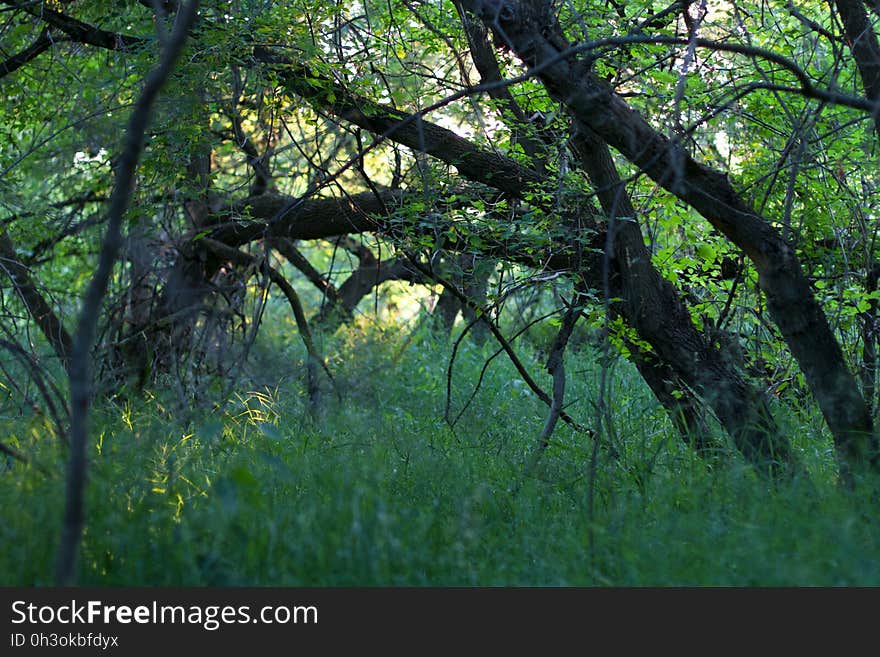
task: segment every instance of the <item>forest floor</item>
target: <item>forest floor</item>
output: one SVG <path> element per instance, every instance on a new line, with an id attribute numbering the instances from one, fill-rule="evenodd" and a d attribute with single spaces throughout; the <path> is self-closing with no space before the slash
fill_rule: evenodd
<path id="1" fill-rule="evenodd" d="M 178 399 L 170 389 L 97 403 L 93 411 L 87 519 L 78 582 L 91 586 L 287 586 L 500 585 L 675 586 L 880 585 L 880 521 L 867 484 L 851 492 L 838 486 L 832 448 L 818 413 L 777 403 L 775 410 L 809 475 L 776 484 L 762 479 L 722 442 L 715 457 L 706 461 L 686 447 L 631 366 L 616 358 L 603 377 L 600 354 L 585 344 L 568 355 L 567 411 L 580 422 L 597 430 L 598 441 L 561 423 L 536 468 L 526 471 L 547 411 L 502 355 L 489 361 L 497 346 L 463 341 L 453 369 L 450 422 L 444 419 L 451 343 L 421 330 L 409 335 L 395 327 L 368 327 L 341 333 L 323 345 L 338 393 L 326 392 L 317 413 L 309 413 L 302 375 L 302 354 L 280 327 L 260 338 L 250 372 L 261 372 L 260 386 L 246 376 L 224 404 Z M 10 460 L 0 467 L 0 585 L 51 585 L 64 500 L 63 449 L 42 418 L 3 419 L 4 441 L 33 456 L 48 472 Z M 528 364 L 542 385 L 548 385 L 542 355 L 524 346 Z M 467 408 L 463 408 L 482 375 L 482 382 Z"/>

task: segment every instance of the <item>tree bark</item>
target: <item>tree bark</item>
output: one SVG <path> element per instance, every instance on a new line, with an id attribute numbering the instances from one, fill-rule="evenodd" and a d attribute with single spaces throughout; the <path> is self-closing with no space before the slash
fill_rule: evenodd
<path id="1" fill-rule="evenodd" d="M 36 58 L 51 47 L 55 42 L 48 29 L 44 29 L 36 40 L 26 49 L 8 58 L 4 61 L 0 63 L 0 78 L 5 77 Z"/>
<path id="2" fill-rule="evenodd" d="M 538 67 L 537 74 L 552 97 L 562 102 L 571 114 L 665 189 L 690 205 L 744 252 L 754 263 L 770 312 L 799 365 L 831 431 L 844 467 L 878 466 L 878 447 L 868 409 L 853 373 L 849 371 L 836 338 L 803 273 L 794 249 L 778 231 L 740 197 L 724 174 L 696 161 L 681 145 L 661 135 L 589 68 L 589 60 L 563 54 L 568 46 L 560 41 L 561 30 L 554 20 L 535 11 L 530 3 L 513 0 L 467 0 L 463 5 L 482 19 L 530 67 Z"/>
<path id="3" fill-rule="evenodd" d="M 10 278 L 27 311 L 36 323 L 65 369 L 68 368 L 72 347 L 72 339 L 61 320 L 42 295 L 34 283 L 27 268 L 18 258 L 11 240 L 5 231 L 0 231 L 0 267 Z"/>
<path id="4" fill-rule="evenodd" d="M 880 44 L 875 33 L 864 4 L 858 0 L 834 0 L 833 4 L 837 9 L 842 20 L 848 44 L 860 74 L 866 97 L 875 103 L 873 119 L 876 134 L 880 140 Z"/>
<path id="5" fill-rule="evenodd" d="M 622 302 L 618 304 L 621 313 L 643 339 L 650 343 L 662 360 L 670 365 L 686 385 L 697 392 L 713 409 L 741 452 L 750 460 L 772 473 L 792 462 L 790 446 L 778 430 L 766 401 L 719 348 L 714 347 L 693 325 L 691 317 L 671 283 L 663 278 L 653 265 L 636 217 L 636 212 L 620 179 L 607 145 L 584 128 L 576 130 L 574 143 L 582 164 L 592 181 L 608 218 L 612 249 L 606 256 L 614 259 L 614 266 L 620 280 Z"/>
<path id="6" fill-rule="evenodd" d="M 628 343 L 632 361 L 655 396 L 665 408 L 671 420 L 686 443 L 702 455 L 708 454 L 711 446 L 710 431 L 699 401 L 691 391 L 684 385 L 676 371 L 667 363 L 660 361 L 652 354 L 645 354 L 638 345 Z"/>
<path id="7" fill-rule="evenodd" d="M 373 216 L 399 204 L 404 194 L 401 190 L 387 190 L 377 195 L 370 191 L 355 194 L 342 198 L 318 198 L 304 199 L 269 193 L 251 197 L 224 210 L 218 218 L 228 220 L 214 228 L 210 234 L 211 238 L 230 246 L 241 246 L 262 238 L 300 240 L 319 239 L 376 230 L 380 225 Z M 246 213 L 252 220 L 242 221 L 236 218 Z"/>

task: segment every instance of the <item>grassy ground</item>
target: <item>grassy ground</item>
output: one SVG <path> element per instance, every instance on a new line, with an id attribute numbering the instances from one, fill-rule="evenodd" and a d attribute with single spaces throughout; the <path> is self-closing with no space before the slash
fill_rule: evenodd
<path id="1" fill-rule="evenodd" d="M 546 412 L 502 356 L 492 361 L 472 403 L 453 428 L 443 420 L 449 346 L 418 332 L 408 343 L 400 332 L 375 329 L 324 345 L 343 400 L 327 397 L 320 417 L 308 416 L 300 379 L 302 357 L 295 346 L 276 348 L 284 336 L 270 334 L 254 356 L 258 371 L 289 372 L 279 385 L 239 391 L 222 409 L 191 412 L 176 408 L 171 393 L 155 393 L 130 404 L 101 404 L 94 410 L 87 526 L 80 568 L 83 585 L 876 585 L 880 584 L 880 519 L 866 493 L 841 491 L 835 484 L 830 446 L 817 417 L 776 409 L 812 477 L 771 487 L 725 449 L 711 465 L 684 448 L 642 383 L 625 362 L 613 366 L 603 398 L 612 418 L 597 449 L 592 439 L 561 424 L 534 474 L 524 477 L 524 466 L 541 430 Z M 6 439 L 50 467 L 54 477 L 12 462 L 0 474 L 0 579 L 2 585 L 50 585 L 63 503 L 62 452 L 40 421 L 8 420 L 4 427 Z M 597 354 L 585 347 L 569 358 L 569 412 L 585 424 L 596 427 L 601 377 Z M 461 409 L 493 348 L 465 343 L 454 370 L 452 411 Z M 529 364 L 547 385 L 537 357 Z"/>

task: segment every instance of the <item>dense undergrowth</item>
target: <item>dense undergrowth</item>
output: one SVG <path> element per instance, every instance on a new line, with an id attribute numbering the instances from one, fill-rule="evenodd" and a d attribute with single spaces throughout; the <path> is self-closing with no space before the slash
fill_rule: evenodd
<path id="1" fill-rule="evenodd" d="M 260 337 L 250 368 L 275 384 L 259 386 L 252 375 L 223 405 L 182 404 L 171 391 L 154 390 L 134 398 L 98 402 L 93 413 L 88 518 L 80 563 L 80 584 L 103 586 L 142 585 L 875 585 L 880 584 L 880 522 L 864 486 L 854 493 L 837 487 L 831 447 L 817 413 L 777 405 L 776 410 L 810 476 L 772 485 L 760 479 L 734 454 L 720 445 L 717 457 L 707 462 L 685 447 L 635 372 L 623 360 L 612 363 L 602 392 L 601 354 L 584 345 L 569 355 L 568 411 L 583 424 L 600 429 L 598 443 L 561 423 L 537 468 L 526 477 L 524 470 L 547 413 L 502 355 L 492 361 L 472 402 L 453 426 L 443 420 L 449 344 L 426 332 L 364 327 L 341 333 L 324 345 L 339 395 L 325 393 L 320 412 L 310 416 L 301 378 L 302 354 L 280 326 Z M 6 419 L 5 439 L 48 468 L 50 475 L 10 460 L 0 474 L 0 585 L 51 585 L 63 500 L 63 450 L 41 420 Z M 469 396 L 495 346 L 464 342 L 455 363 L 451 409 L 454 418 Z M 538 353 L 528 363 L 544 386 L 547 382 Z M 608 421 L 599 425 L 600 402 Z"/>

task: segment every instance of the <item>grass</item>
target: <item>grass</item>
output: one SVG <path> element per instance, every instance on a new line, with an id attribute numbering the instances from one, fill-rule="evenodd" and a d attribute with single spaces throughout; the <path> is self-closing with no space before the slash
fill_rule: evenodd
<path id="1" fill-rule="evenodd" d="M 504 359 L 493 360 L 470 407 L 453 428 L 443 421 L 448 344 L 419 331 L 405 343 L 401 331 L 377 328 L 346 332 L 324 345 L 342 398 L 327 397 L 319 418 L 308 416 L 300 374 L 302 353 L 283 341 L 284 328 L 278 327 L 256 348 L 256 369 L 280 374 L 281 384 L 239 391 L 220 410 L 181 414 L 169 397 L 155 392 L 128 404 L 102 403 L 94 410 L 87 526 L 80 563 L 80 584 L 96 586 L 171 585 L 387 586 L 408 585 L 677 586 L 880 585 L 880 523 L 868 494 L 837 488 L 828 439 L 816 414 L 779 406 L 776 411 L 812 476 L 773 486 L 761 480 L 735 455 L 724 451 L 709 465 L 685 448 L 633 370 L 624 361 L 613 365 L 605 398 L 613 421 L 606 435 L 618 453 L 616 460 L 603 442 L 596 451 L 590 438 L 561 424 L 533 476 L 523 477 L 524 466 L 544 423 L 545 409 Z M 51 585 L 63 500 L 62 452 L 46 427 L 36 420 L 7 420 L 8 441 L 51 467 L 54 477 L 12 462 L 0 475 L 0 585 Z M 587 346 L 569 356 L 569 412 L 584 424 L 595 426 L 600 376 L 597 356 Z M 453 410 L 461 409 L 493 347 L 465 343 L 454 368 Z M 537 357 L 529 364 L 546 386 Z"/>

